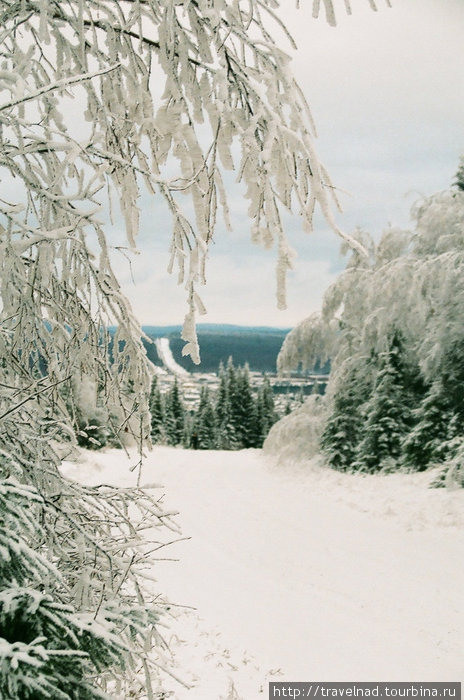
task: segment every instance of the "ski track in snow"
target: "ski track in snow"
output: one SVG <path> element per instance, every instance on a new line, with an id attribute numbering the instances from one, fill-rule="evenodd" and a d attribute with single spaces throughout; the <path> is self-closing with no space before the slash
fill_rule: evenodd
<path id="1" fill-rule="evenodd" d="M 169 343 L 169 338 L 156 338 L 155 343 L 158 354 L 165 367 L 174 374 L 180 377 L 186 378 L 190 376 L 188 372 L 175 361 Z"/>
<path id="2" fill-rule="evenodd" d="M 157 446 L 148 456 L 143 466 L 144 483 L 161 482 L 165 488 L 164 506 L 180 511 L 178 519 L 188 540 L 171 546 L 166 556 L 179 558 L 179 563 L 159 562 L 156 573 L 160 590 L 176 603 L 196 608 L 192 613 L 179 608 L 165 636 L 171 643 L 175 671 L 194 687 L 187 691 L 168 678 L 166 685 L 177 700 L 253 700 L 267 695 L 268 680 L 391 681 L 460 681 L 464 675 L 464 605 L 464 491 L 427 489 L 431 474 L 368 476 L 340 474 L 310 463 L 305 466 L 274 465 L 257 450 L 234 452 L 192 451 Z M 136 478 L 124 453 L 115 450 L 99 453 L 85 453 L 86 461 L 78 465 L 79 479 L 89 483 L 107 482 L 128 486 Z M 69 462 L 63 468 L 71 476 L 77 467 Z"/>

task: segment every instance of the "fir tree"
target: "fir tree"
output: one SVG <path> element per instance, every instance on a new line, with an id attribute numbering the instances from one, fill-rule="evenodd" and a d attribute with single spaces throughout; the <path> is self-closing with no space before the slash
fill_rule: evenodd
<path id="1" fill-rule="evenodd" d="M 278 417 L 275 407 L 273 392 L 268 377 L 265 375 L 262 383 L 259 389 L 256 401 L 255 418 L 256 425 L 255 432 L 256 437 L 253 446 L 256 447 L 262 447 L 263 443 L 269 432 L 272 426 L 277 421 Z"/>
<path id="2" fill-rule="evenodd" d="M 277 421 L 278 417 L 275 406 L 273 390 L 268 377 L 265 374 L 264 379 L 259 391 L 259 396 L 264 409 L 263 414 L 263 424 L 264 432 L 267 434 L 274 423 Z"/>
<path id="3" fill-rule="evenodd" d="M 258 391 L 258 394 L 254 402 L 254 409 L 251 416 L 250 437 L 250 446 L 254 448 L 261 448 L 264 441 L 264 430 L 263 426 L 264 422 L 264 409 L 263 404 Z"/>
<path id="4" fill-rule="evenodd" d="M 374 389 L 371 397 L 363 406 L 365 421 L 363 428 L 363 436 L 356 452 L 355 468 L 371 472 L 380 470 L 386 466 L 396 466 L 401 455 L 402 443 L 412 424 L 411 401 L 411 393 L 406 385 L 407 369 L 402 356 L 402 344 L 399 337 L 395 334 L 389 351 L 380 358 L 380 365 L 375 382 Z"/>
<path id="5" fill-rule="evenodd" d="M 184 411 L 184 426 L 182 442 L 183 447 L 187 449 L 194 446 L 192 443 L 195 439 L 193 424 L 194 422 L 194 418 L 191 411 Z"/>
<path id="6" fill-rule="evenodd" d="M 225 371 L 221 364 L 219 371 L 219 387 L 216 399 L 215 409 L 217 438 L 216 445 L 219 449 L 238 449 L 254 447 L 261 447 L 266 436 L 278 417 L 275 407 L 273 394 L 269 379 L 265 376 L 255 399 L 251 385 L 248 365 L 242 368 L 235 368 L 231 357 Z"/>
<path id="7" fill-rule="evenodd" d="M 449 440 L 443 445 L 441 455 L 446 454 L 443 464 L 443 469 L 436 479 L 432 482 L 431 486 L 436 488 L 450 486 L 464 488 L 464 437 L 461 435 Z"/>
<path id="8" fill-rule="evenodd" d="M 414 427 L 404 438 L 402 446 L 402 461 L 404 465 L 419 471 L 423 471 L 433 463 L 442 462 L 447 456 L 447 441 L 452 430 L 453 422 L 453 416 L 450 399 L 444 394 L 442 383 L 436 380 L 432 385 L 420 404 L 413 412 Z"/>
<path id="9" fill-rule="evenodd" d="M 165 431 L 165 415 L 163 398 L 159 389 L 156 374 L 152 381 L 149 402 L 149 408 L 151 416 L 151 436 L 152 442 L 156 444 L 164 442 L 166 438 Z"/>
<path id="10" fill-rule="evenodd" d="M 325 454 L 330 465 L 337 470 L 345 471 L 351 469 L 355 460 L 356 450 L 358 444 L 362 422 L 359 401 L 356 389 L 352 387 L 344 387 L 344 391 L 340 392 L 335 398 L 333 409 L 321 436 L 321 449 Z"/>
<path id="11" fill-rule="evenodd" d="M 215 412 L 217 433 L 216 434 L 216 447 L 219 449 L 230 449 L 227 427 L 230 421 L 230 407 L 226 376 L 222 365 L 221 363 L 219 370 L 219 386 L 216 397 L 214 407 Z"/>
<path id="12" fill-rule="evenodd" d="M 215 406 L 216 422 L 216 445 L 219 450 L 235 450 L 239 448 L 239 444 L 232 414 L 232 396 L 235 401 L 236 387 L 236 379 L 235 370 L 232 358 L 230 356 L 227 365 L 227 370 L 220 364 L 219 371 L 219 389 L 217 394 Z"/>
<path id="13" fill-rule="evenodd" d="M 403 445 L 403 463 L 408 466 L 421 471 L 433 464 L 439 463 L 453 456 L 455 441 L 464 435 L 464 401 L 462 389 L 464 381 L 464 364 L 463 359 L 464 341 L 455 339 L 444 351 L 437 372 L 438 376 L 413 413 L 415 424 L 409 435 L 406 436 Z"/>
<path id="14" fill-rule="evenodd" d="M 331 466 L 337 470 L 346 471 L 352 469 L 356 454 L 357 447 L 360 440 L 363 421 L 362 412 L 362 405 L 370 393 L 366 384 L 365 377 L 360 366 L 349 368 L 346 372 L 333 401 L 332 409 L 321 436 L 321 448 Z"/>
<path id="15" fill-rule="evenodd" d="M 37 519 L 37 510 L 42 504 L 42 499 L 36 490 L 29 486 L 21 485 L 11 478 L 0 481 L 0 547 L 2 554 L 0 558 L 0 697 L 6 700 L 96 700 L 108 697 L 89 679 L 109 666 L 122 663 L 124 648 L 116 629 L 112 629 L 98 612 L 94 615 L 80 614 L 70 605 L 60 602 L 60 590 L 64 583 L 59 571 L 35 549 L 46 536 Z"/>
<path id="16" fill-rule="evenodd" d="M 454 416 L 455 430 L 461 434 L 464 434 L 464 394 L 463 390 L 464 382 L 464 332 L 460 326 L 458 333 L 458 338 L 454 337 L 447 345 L 444 350 L 438 371 L 442 388 L 442 392 L 449 403 L 450 408 Z M 457 322 L 461 327 L 462 319 L 460 309 L 457 309 Z"/>
<path id="17" fill-rule="evenodd" d="M 216 419 L 208 387 L 202 387 L 200 397 L 200 403 L 193 424 L 193 435 L 195 435 L 196 448 L 201 449 L 214 449 L 217 443 L 216 426 Z"/>
<path id="18" fill-rule="evenodd" d="M 243 368 L 237 370 L 235 384 L 229 389 L 231 398 L 231 415 L 239 448 L 248 448 L 254 446 L 254 428 L 253 423 L 256 419 L 256 410 L 254 398 L 251 389 L 248 365 Z"/>
<path id="19" fill-rule="evenodd" d="M 232 365 L 231 370 L 226 372 L 221 364 L 219 368 L 219 388 L 217 394 L 215 403 L 216 431 L 216 446 L 218 449 L 229 450 L 237 448 L 237 439 L 234 426 L 232 422 L 232 417 L 230 395 L 229 389 L 231 381 L 235 382 L 235 371 Z M 230 359 L 228 364 L 232 364 L 232 360 Z"/>
<path id="20" fill-rule="evenodd" d="M 460 162 L 456 175 L 455 185 L 460 191 L 464 191 L 464 158 L 462 155 L 460 161 Z"/>
<path id="21" fill-rule="evenodd" d="M 173 446 L 181 444 L 184 436 L 185 416 L 185 410 L 181 398 L 177 379 L 176 377 L 172 388 L 168 393 L 166 398 L 165 413 L 165 429 L 168 444 Z"/>
<path id="22" fill-rule="evenodd" d="M 237 371 L 234 365 L 232 357 L 229 357 L 226 368 L 226 377 L 227 387 L 229 398 L 231 404 L 235 401 L 236 397 L 237 389 Z"/>

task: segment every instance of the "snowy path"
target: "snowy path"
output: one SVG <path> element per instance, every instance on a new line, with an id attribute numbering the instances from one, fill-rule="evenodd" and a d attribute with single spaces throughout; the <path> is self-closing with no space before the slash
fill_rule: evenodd
<path id="1" fill-rule="evenodd" d="M 179 564 L 160 563 L 157 573 L 161 590 L 174 600 L 197 608 L 199 617 L 175 621 L 173 630 L 187 642 L 180 647 L 178 663 L 187 663 L 199 678 L 196 690 L 175 689 L 174 697 L 208 700 L 238 697 L 249 700 L 267 695 L 267 680 L 462 680 L 464 673 L 464 576 L 463 493 L 426 489 L 430 475 L 361 478 L 310 468 L 305 472 L 276 470 L 257 450 L 234 453 L 189 451 L 158 447 L 148 458 L 143 471 L 146 482 L 162 482 L 166 489 L 165 505 L 179 510 L 181 527 L 191 540 L 171 546 L 169 556 L 179 556 Z M 91 455 L 82 478 L 93 481 L 103 480 L 127 483 L 133 478 L 117 452 Z M 239 694 L 227 696 L 227 678 L 231 678 Z"/>

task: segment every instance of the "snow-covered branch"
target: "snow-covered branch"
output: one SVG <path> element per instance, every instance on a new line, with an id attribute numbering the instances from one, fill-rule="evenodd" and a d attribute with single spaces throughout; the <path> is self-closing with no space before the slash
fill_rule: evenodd
<path id="1" fill-rule="evenodd" d="M 120 67 L 120 63 L 117 63 L 101 70 L 90 73 L 83 73 L 79 75 L 74 75 L 54 82 L 54 83 L 47 85 L 28 94 L 22 95 L 21 97 L 2 104 L 0 104 L 0 112 L 7 109 L 11 108 L 31 100 L 34 100 L 50 92 L 68 87 L 74 84 L 79 84 L 83 82 L 108 73 Z"/>

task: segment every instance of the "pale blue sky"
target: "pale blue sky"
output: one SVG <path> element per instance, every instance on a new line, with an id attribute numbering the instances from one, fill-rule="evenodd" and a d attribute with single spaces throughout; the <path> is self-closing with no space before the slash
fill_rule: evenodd
<path id="1" fill-rule="evenodd" d="M 317 151 L 336 185 L 351 194 L 341 196 L 344 212 L 337 217 L 340 227 L 349 233 L 358 225 L 377 235 L 387 224 L 408 226 L 410 207 L 416 199 L 449 187 L 464 149 L 464 0 L 394 0 L 391 10 L 378 0 L 379 12 L 370 12 L 365 1 L 353 0 L 353 16 L 343 16 L 344 3 L 339 0 L 339 25 L 332 29 L 322 19 L 314 20 L 307 9 L 296 10 L 294 0 L 283 0 L 281 13 L 300 47 L 294 55 L 293 70 L 308 99 L 318 128 Z M 232 194 L 233 234 L 219 229 L 209 260 L 208 284 L 202 295 L 209 312 L 198 321 L 282 326 L 291 326 L 320 307 L 322 295 L 344 263 L 338 252 L 341 243 L 318 216 L 314 235 L 303 234 L 298 216 L 286 220 L 286 230 L 299 257 L 289 279 L 288 309 L 282 313 L 276 310 L 274 274 L 275 253 L 257 248 L 249 240 L 250 225 L 246 218 L 247 204 L 236 191 Z M 167 274 L 169 230 L 153 234 L 153 221 L 162 229 L 164 217 L 156 209 L 156 203 L 143 198 L 141 254 L 132 261 L 133 283 L 125 262 L 116 265 L 125 290 L 141 323 L 158 325 L 182 322 L 185 311 L 185 291 L 176 285 L 176 278 Z"/>

